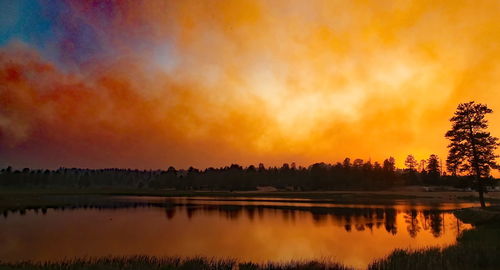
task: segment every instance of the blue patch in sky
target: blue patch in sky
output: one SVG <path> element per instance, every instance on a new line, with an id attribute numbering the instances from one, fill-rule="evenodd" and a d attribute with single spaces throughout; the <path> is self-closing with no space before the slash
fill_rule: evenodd
<path id="1" fill-rule="evenodd" d="M 98 37 L 98 33 L 89 25 L 82 20 L 71 14 L 72 10 L 62 1 L 36 0 L 0 0 L 0 46 L 4 46 L 14 40 L 19 40 L 38 50 L 44 56 L 59 65 L 66 66 L 78 65 L 104 52 L 103 45 Z M 110 14 L 112 13 L 106 5 L 100 5 L 99 9 L 103 8 L 103 13 Z"/>
<path id="2" fill-rule="evenodd" d="M 1 14 L 0 14 L 2 25 L 0 28 L 0 46 L 5 44 L 14 39 L 20 40 L 33 46 L 38 48 L 43 49 L 46 42 L 52 38 L 53 34 L 51 28 L 53 24 L 51 20 L 42 13 L 42 8 L 40 4 L 37 0 L 0 0 L 0 6 Z"/>
<path id="3" fill-rule="evenodd" d="M 0 47 L 6 46 L 10 42 L 18 40 L 37 50 L 44 58 L 65 69 L 77 69 L 81 66 L 96 59 L 111 59 L 120 57 L 120 53 L 116 49 L 113 42 L 120 42 L 120 45 L 140 54 L 152 55 L 165 71 L 172 71 L 177 63 L 174 49 L 170 37 L 166 37 L 160 42 L 149 38 L 150 30 L 150 25 L 146 22 L 131 29 L 117 31 L 111 22 L 119 23 L 123 19 L 120 8 L 116 7 L 116 2 L 111 0 L 89 1 L 84 14 L 75 14 L 76 10 L 69 6 L 67 1 L 53 0 L 0 0 Z"/>

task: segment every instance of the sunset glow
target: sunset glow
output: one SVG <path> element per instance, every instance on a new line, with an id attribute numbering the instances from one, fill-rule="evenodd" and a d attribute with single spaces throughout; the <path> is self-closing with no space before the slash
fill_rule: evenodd
<path id="1" fill-rule="evenodd" d="M 22 0 L 0 2 L 0 166 L 45 168 L 70 167 L 99 167 L 166 168 L 169 164 L 180 168 L 222 166 L 232 163 L 278 165 L 288 161 L 303 165 L 321 161 L 333 163 L 347 157 L 378 161 L 393 155 L 399 167 L 403 167 L 405 157 L 412 153 L 419 161 L 434 153 L 445 159 L 447 153 L 445 133 L 450 127 L 449 121 L 458 103 L 473 100 L 487 104 L 496 112 L 489 116 L 492 134 L 500 136 L 500 42 L 500 1 L 264 1 L 249 0 L 227 1 L 69 1 Z"/>

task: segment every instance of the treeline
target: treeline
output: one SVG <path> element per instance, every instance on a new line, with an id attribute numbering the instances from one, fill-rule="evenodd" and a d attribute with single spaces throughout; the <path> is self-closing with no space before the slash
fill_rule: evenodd
<path id="1" fill-rule="evenodd" d="M 452 175 L 446 175 L 442 172 L 438 156 L 432 155 L 426 162 L 426 167 L 417 168 L 416 162 L 408 162 L 411 156 L 406 161 L 407 169 L 396 169 L 394 157 L 389 158 L 380 163 L 358 159 L 351 161 L 348 157 L 341 163 L 332 164 L 316 163 L 308 167 L 304 167 L 286 163 L 279 167 L 265 167 L 264 165 L 243 167 L 236 164 L 220 168 L 209 168 L 201 170 L 192 167 L 186 170 L 180 170 L 170 167 L 166 170 L 97 169 L 62 168 L 55 170 L 31 170 L 27 168 L 20 170 L 14 170 L 10 167 L 0 170 L 0 187 L 28 187 L 41 188 L 60 187 L 81 188 L 98 187 L 171 189 L 182 190 L 254 190 L 261 186 L 270 186 L 280 189 L 285 189 L 297 191 L 314 190 L 381 189 L 397 186 L 412 185 L 436 185 L 451 186 L 461 188 L 474 188 L 472 177 Z M 491 186 L 496 185 L 497 180 L 490 177 L 486 182 Z"/>

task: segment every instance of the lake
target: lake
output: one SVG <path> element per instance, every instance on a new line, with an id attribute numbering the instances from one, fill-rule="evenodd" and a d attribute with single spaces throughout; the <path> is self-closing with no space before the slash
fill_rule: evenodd
<path id="1" fill-rule="evenodd" d="M 450 210 L 473 206 L 477 204 L 448 204 L 428 205 L 410 204 L 403 201 L 390 205 L 359 205 L 339 204 L 301 199 L 253 198 L 208 198 L 109 197 L 84 203 L 78 207 L 64 208 L 33 209 L 21 212 L 6 212 L 0 219 L 0 261 L 36 260 L 61 260 L 66 258 L 115 255 L 198 256 L 229 258 L 257 262 L 328 258 L 355 267 L 364 267 L 374 259 L 388 255 L 396 248 L 420 248 L 430 246 L 445 246 L 455 243 L 457 237 L 462 231 L 470 229 L 471 225 L 460 222 Z"/>

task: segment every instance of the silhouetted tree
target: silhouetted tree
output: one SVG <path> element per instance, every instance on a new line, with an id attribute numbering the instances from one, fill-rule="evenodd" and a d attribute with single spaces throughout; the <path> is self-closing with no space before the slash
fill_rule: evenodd
<path id="1" fill-rule="evenodd" d="M 363 164 L 363 160 L 361 159 L 355 159 L 353 163 L 353 167 L 358 169 L 362 167 Z"/>
<path id="2" fill-rule="evenodd" d="M 257 170 L 254 165 L 251 165 L 247 167 L 246 171 L 249 172 L 253 173 L 257 171 Z"/>
<path id="3" fill-rule="evenodd" d="M 413 155 L 408 155 L 405 161 L 405 165 L 408 171 L 413 171 L 417 168 L 418 164 L 417 160 L 415 159 Z"/>
<path id="4" fill-rule="evenodd" d="M 351 162 L 350 158 L 345 158 L 343 162 L 343 166 L 345 169 L 349 169 L 351 166 Z"/>
<path id="5" fill-rule="evenodd" d="M 446 162 L 447 170 L 449 172 L 453 175 L 451 176 L 457 176 L 459 171 L 460 164 L 462 161 L 463 157 L 460 156 L 458 152 L 458 148 L 450 148 L 449 151 Z"/>
<path id="6" fill-rule="evenodd" d="M 450 160 L 450 167 L 457 166 L 459 171 L 475 176 L 475 182 L 479 196 L 481 207 L 485 207 L 484 196 L 483 178 L 489 177 L 492 168 L 498 169 L 499 167 L 495 160 L 498 156 L 494 154 L 496 149 L 499 145 L 498 138 L 492 136 L 487 130 L 488 126 L 488 122 L 485 115 L 494 112 L 484 104 L 472 102 L 468 102 L 459 104 L 456 111 L 451 119 L 452 127 L 445 135 L 451 142 L 448 146 L 449 150 L 449 155 L 447 161 Z"/>
<path id="7" fill-rule="evenodd" d="M 259 171 L 265 171 L 266 170 L 264 164 L 263 163 L 259 163 L 258 168 Z"/>
<path id="8" fill-rule="evenodd" d="M 372 161 L 367 161 L 367 162 L 363 164 L 363 168 L 365 172 L 371 172 L 372 168 L 373 170 L 373 166 L 371 162 Z"/>
<path id="9" fill-rule="evenodd" d="M 425 172 L 426 160 L 422 159 L 419 164 L 419 172 Z"/>
<path id="10" fill-rule="evenodd" d="M 384 171 L 389 172 L 394 172 L 395 170 L 395 159 L 393 157 L 389 157 L 389 158 L 384 160 L 383 165 L 383 167 Z"/>
<path id="11" fill-rule="evenodd" d="M 427 183 L 432 184 L 437 184 L 437 182 L 440 177 L 440 171 L 441 173 L 440 167 L 440 163 L 438 155 L 432 154 L 427 161 L 427 167 L 426 165 L 427 175 L 427 179 L 428 179 Z"/>
<path id="12" fill-rule="evenodd" d="M 411 184 L 417 184 L 418 182 L 417 171 L 416 169 L 418 165 L 418 162 L 413 155 L 408 155 L 406 159 L 405 160 L 405 164 L 406 168 L 405 172 L 406 178 L 406 183 Z"/>
<path id="13" fill-rule="evenodd" d="M 427 172 L 401 173 L 395 170 L 394 159 L 390 158 L 384 161 L 383 167 L 377 162 L 372 163 L 368 161 L 364 163 L 361 159 L 357 159 L 351 164 L 350 160 L 346 160 L 345 164 L 338 162 L 334 165 L 326 163 L 317 163 L 305 168 L 301 166 L 297 167 L 293 164 L 285 164 L 279 168 L 260 165 L 258 169 L 253 164 L 245 168 L 237 164 L 218 168 L 209 167 L 203 170 L 192 167 L 186 170 L 170 167 L 166 170 L 139 170 L 111 168 L 107 169 L 94 169 L 62 168 L 55 170 L 36 170 L 32 169 L 14 170 L 10 168 L 0 169 L 0 188 L 8 187 L 25 188 L 52 188 L 56 187 L 75 188 L 106 188 L 110 187 L 123 188 L 142 188 L 188 190 L 254 190 L 261 186 L 272 186 L 279 189 L 304 190 L 334 190 L 357 189 L 380 189 L 396 185 L 413 184 L 421 183 L 420 179 L 428 179 Z M 443 181 L 439 183 L 463 187 L 471 186 L 471 177 L 458 176 L 451 181 Z M 493 178 L 487 180 L 493 183 Z"/>

